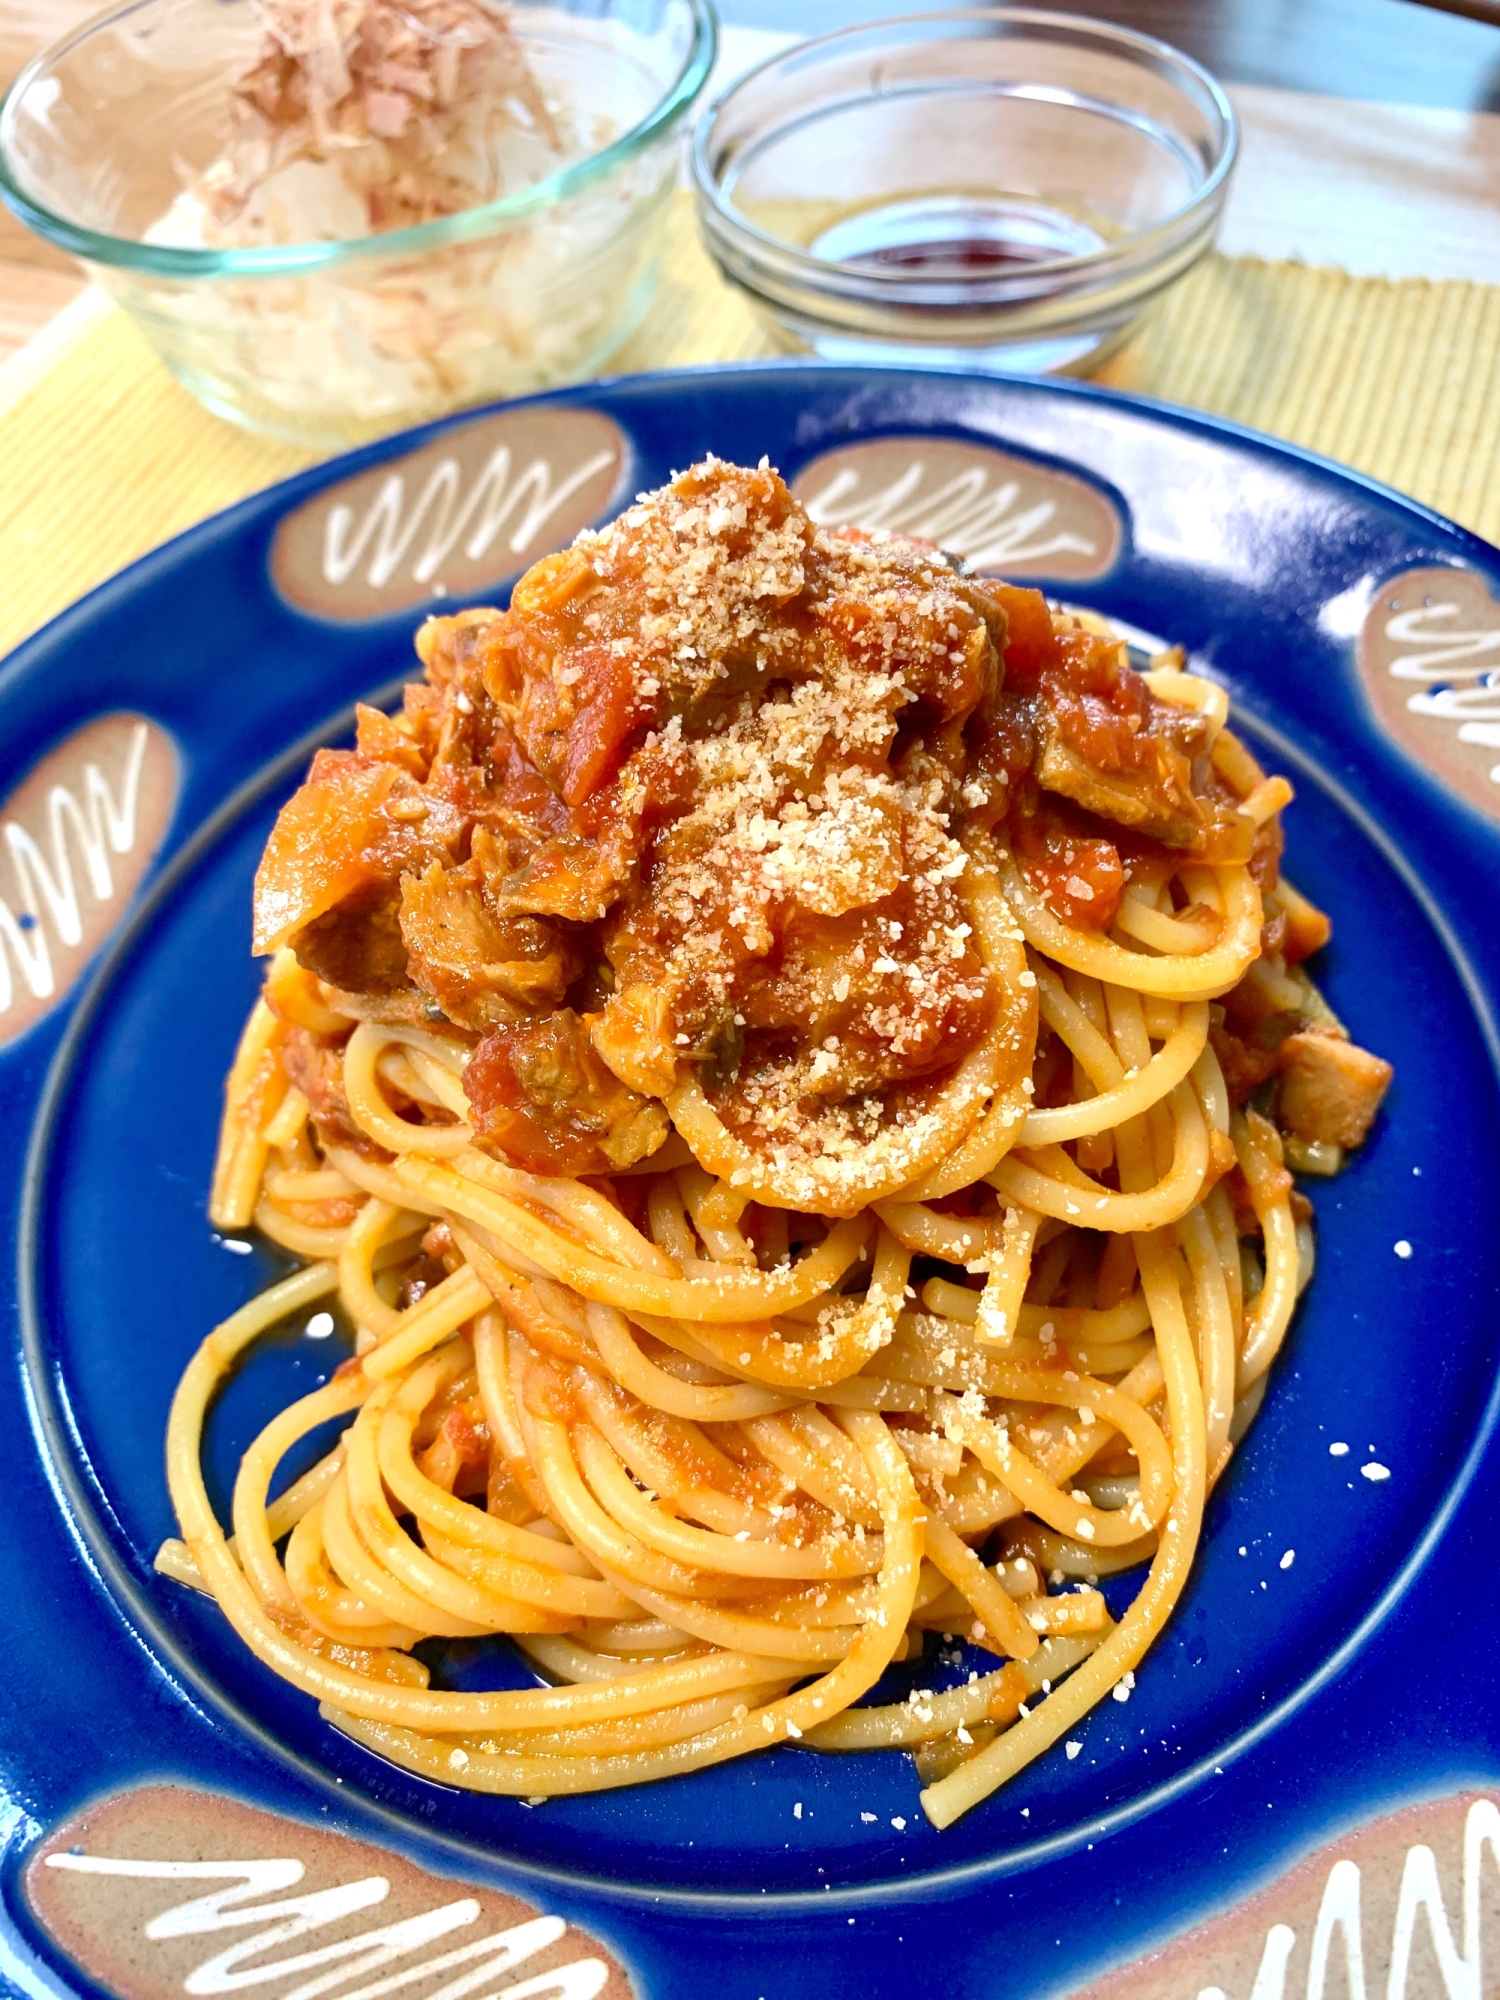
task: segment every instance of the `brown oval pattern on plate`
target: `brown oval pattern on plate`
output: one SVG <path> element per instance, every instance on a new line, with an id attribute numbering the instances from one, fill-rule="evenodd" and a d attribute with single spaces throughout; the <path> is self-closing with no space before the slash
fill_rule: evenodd
<path id="1" fill-rule="evenodd" d="M 975 569 L 1012 578 L 1032 576 L 1074 581 L 1096 579 L 1111 569 L 1121 546 L 1122 528 L 1118 513 L 1106 496 L 1079 477 L 1008 454 L 986 444 L 902 434 L 832 449 L 800 469 L 791 488 L 820 526 L 850 525 L 924 538 L 967 560 Z"/>
<path id="2" fill-rule="evenodd" d="M 165 837 L 178 790 L 178 758 L 171 740 L 161 728 L 137 714 L 119 713 L 94 719 L 43 757 L 0 808 L 0 1046 L 12 1041 L 63 1000 L 75 985 L 90 958 L 118 923 Z"/>
<path id="3" fill-rule="evenodd" d="M 1358 669 L 1377 714 L 1396 740 L 1428 769 L 1493 818 L 1500 819 L 1500 606 L 1478 574 L 1449 565 L 1404 571 L 1381 586 L 1365 616 L 1357 647 Z"/>
<path id="4" fill-rule="evenodd" d="M 1266 1890 L 1158 1950 L 1076 1992 L 1071 2000 L 1307 2000 L 1324 1994 L 1342 2000 L 1473 2000 L 1496 1992 L 1494 1967 L 1500 1962 L 1500 1810 L 1489 1796 L 1467 1793 L 1392 1813 L 1318 1849 Z M 1487 1941 L 1490 1978 L 1482 1978 L 1481 1954 Z"/>
<path id="5" fill-rule="evenodd" d="M 441 1991 L 507 2000 L 630 2000 L 635 1990 L 623 1966 L 598 1939 L 512 1895 L 435 1876 L 383 1848 L 192 1788 L 159 1785 L 107 1798 L 56 1830 L 31 1857 L 24 1878 L 26 1901 L 40 1925 L 67 1957 L 119 2000 L 156 2000 L 250 1988 L 268 2000 L 333 1991 L 342 2000 L 391 1991 L 422 2000 Z"/>
<path id="6" fill-rule="evenodd" d="M 318 494 L 279 523 L 273 542 L 270 568 L 275 585 L 292 604 L 321 617 L 354 623 L 427 604 L 435 598 L 471 599 L 517 575 L 538 557 L 559 549 L 603 514 L 620 489 L 629 453 L 623 431 L 598 410 L 553 407 L 499 412 L 448 432 L 405 457 L 373 467 Z"/>

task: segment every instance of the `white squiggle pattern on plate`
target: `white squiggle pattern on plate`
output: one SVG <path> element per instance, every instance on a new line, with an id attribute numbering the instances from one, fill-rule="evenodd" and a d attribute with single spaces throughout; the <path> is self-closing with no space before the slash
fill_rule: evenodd
<path id="1" fill-rule="evenodd" d="M 263 1955 L 382 1903 L 390 1892 L 387 1878 L 376 1875 L 297 1895 L 280 1894 L 301 1882 L 305 1864 L 294 1858 L 192 1862 L 121 1859 L 72 1852 L 47 1855 L 48 1868 L 147 1881 L 228 1883 L 176 1905 L 144 1923 L 141 1934 L 153 1942 L 242 1931 L 249 1933 L 195 1965 L 182 1981 L 182 1991 L 196 1997 L 275 1987 L 268 2000 L 316 2000 L 338 1988 L 337 2000 L 373 2000 L 396 1991 L 429 2000 L 496 2000 L 495 1982 L 562 1938 L 568 1927 L 560 1917 L 541 1916 L 412 1962 L 413 1956 L 465 1929 L 481 1916 L 481 1904 L 465 1897 L 407 1918 L 268 1961 Z M 592 2000 L 608 1980 L 608 1967 L 589 1956 L 501 1987 L 500 2000 Z M 441 1978 L 439 1990 L 426 1983 Z"/>
<path id="2" fill-rule="evenodd" d="M 341 501 L 330 509 L 325 527 L 322 566 L 324 582 L 336 586 L 347 582 L 369 553 L 365 579 L 372 588 L 383 589 L 410 559 L 410 575 L 418 584 L 434 582 L 450 553 L 459 546 L 469 562 L 481 560 L 510 522 L 509 550 L 519 557 L 536 542 L 547 522 L 593 477 L 614 463 L 614 451 L 598 451 L 556 484 L 551 460 L 537 456 L 512 480 L 512 451 L 503 443 L 492 452 L 465 494 L 463 472 L 457 457 L 445 456 L 436 464 L 409 509 L 405 474 L 390 473 L 356 524 L 353 508 Z"/>
<path id="3" fill-rule="evenodd" d="M 10 860 L 15 889 L 10 899 L 0 897 L 0 1016 L 8 1012 L 16 1001 L 18 976 L 36 999 L 52 998 L 57 984 L 49 931 L 59 946 L 76 947 L 84 936 L 80 889 L 101 906 L 114 900 L 118 887 L 112 858 L 130 854 L 136 843 L 140 778 L 148 737 L 148 726 L 142 721 L 134 726 L 115 792 L 96 761 L 85 762 L 78 783 L 79 798 L 71 786 L 57 783 L 48 789 L 43 842 L 16 819 L 5 821 L 0 836 Z M 82 884 L 75 870 L 75 858 L 81 864 Z"/>
<path id="4" fill-rule="evenodd" d="M 1408 1990 L 1419 1915 L 1425 1916 L 1446 2000 L 1484 2000 L 1481 1925 L 1481 1873 L 1486 1845 L 1495 1866 L 1500 1870 L 1500 1809 L 1486 1798 L 1472 1804 L 1465 1822 L 1462 1864 L 1461 1944 L 1450 1923 L 1433 1850 L 1423 1843 L 1407 1849 L 1397 1900 L 1384 2000 L 1413 2000 Z M 1367 1985 L 1361 1904 L 1362 1872 L 1354 1860 L 1336 1860 L 1328 1875 L 1313 1932 L 1305 1990 L 1306 2000 L 1323 2000 L 1330 1993 L 1347 2000 L 1377 2000 Z M 1257 1975 L 1247 2000 L 1294 2000 L 1287 1988 L 1287 1967 L 1297 1936 L 1290 1927 L 1280 1923 L 1269 1928 Z M 1196 2000 L 1229 2000 L 1221 1987 L 1201 1988 Z M 1336 1937 L 1342 1979 L 1332 1978 Z"/>
<path id="5" fill-rule="evenodd" d="M 1459 604 L 1439 601 L 1393 613 L 1384 624 L 1384 636 L 1395 645 L 1414 649 L 1392 657 L 1388 671 L 1395 680 L 1428 684 L 1407 698 L 1409 711 L 1455 723 L 1459 742 L 1500 751 L 1500 626 L 1456 630 L 1451 621 L 1462 616 Z M 1500 785 L 1500 763 L 1489 771 L 1491 781 Z"/>
<path id="6" fill-rule="evenodd" d="M 993 487 L 991 468 L 979 464 L 962 471 L 931 492 L 923 491 L 928 468 L 919 456 L 883 489 L 861 496 L 859 474 L 848 466 L 836 472 L 825 487 L 804 502 L 813 522 L 825 526 L 849 524 L 926 539 L 963 557 L 981 571 L 1063 555 L 1098 556 L 1098 541 L 1067 530 L 1048 531 L 1059 510 L 1056 502 L 1040 498 L 1030 503 L 1022 480 L 1006 477 Z"/>

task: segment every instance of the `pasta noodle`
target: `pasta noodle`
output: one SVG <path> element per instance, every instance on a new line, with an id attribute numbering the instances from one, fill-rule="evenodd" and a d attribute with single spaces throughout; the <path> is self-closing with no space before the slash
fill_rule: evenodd
<path id="1" fill-rule="evenodd" d="M 168 1429 L 168 1477 L 181 1531 L 158 1566 L 211 1592 L 245 1645 L 361 1744 L 440 1783 L 531 1798 L 640 1783 L 791 1740 L 827 1753 L 904 1745 L 917 1755 L 927 1817 L 945 1827 L 1051 1746 L 1148 1654 L 1191 1573 L 1208 1490 L 1229 1465 L 1312 1269 L 1306 1207 L 1288 1163 L 1324 1170 L 1366 1133 L 1390 1071 L 1350 1042 L 1301 968 L 1328 924 L 1278 878 L 1279 812 L 1291 795 L 1229 732 L 1223 692 L 1164 654 L 1141 676 L 1101 622 L 958 572 L 925 546 L 818 534 L 774 475 L 708 463 L 521 580 L 511 610 L 433 622 L 418 640 L 428 672 L 396 719 L 362 710 L 358 751 L 323 753 L 273 835 L 257 886 L 257 940 L 272 962 L 231 1068 L 209 1212 L 220 1230 L 256 1229 L 304 1264 L 209 1334 L 181 1380 Z M 326 1384 L 280 1412 L 243 1453 L 228 1536 L 208 1503 L 199 1454 L 208 1404 L 261 1333 L 328 1301 L 354 1342 Z M 481 1694 L 434 1685 L 422 1640 L 510 1638 L 539 1685 Z M 897 1705 L 859 1706 L 891 1664 L 919 1658 L 935 1633 L 993 1655 L 993 1668 Z M 279 1467 L 333 1418 L 340 1441 L 271 1501 Z"/>

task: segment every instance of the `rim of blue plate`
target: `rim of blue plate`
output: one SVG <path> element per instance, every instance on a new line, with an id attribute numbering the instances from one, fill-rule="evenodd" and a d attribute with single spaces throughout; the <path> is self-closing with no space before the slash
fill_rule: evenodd
<path id="1" fill-rule="evenodd" d="M 17 1280 L 25 1397 L 44 1472 L 79 1550 L 111 1600 L 111 1608 L 180 1688 L 225 1718 L 274 1761 L 348 1807 L 352 1792 L 317 1762 L 293 1752 L 222 1690 L 164 1625 L 150 1597 L 129 1571 L 70 1451 L 68 1429 L 50 1378 L 37 1282 L 41 1200 L 56 1119 L 79 1046 L 146 925 L 230 824 L 353 716 L 345 703 L 255 772 L 186 837 L 119 931 L 84 984 L 44 1076 L 23 1157 L 17 1235 Z M 743 1891 L 653 1885 L 524 1859 L 447 1833 L 359 1790 L 354 1803 L 404 1845 L 419 1841 L 469 1865 L 488 1865 L 530 1879 L 603 1893 L 623 1903 L 767 1914 L 881 1905 L 1012 1876 L 1079 1850 L 1160 1810 L 1254 1748 L 1344 1672 L 1375 1636 L 1430 1559 L 1500 1427 L 1500 1377 L 1497 1372 L 1468 1446 L 1422 1533 L 1379 1597 L 1337 1648 L 1271 1710 L 1190 1767 L 1113 1810 L 995 1856 L 822 1890 Z M 1046 396 L 1056 394 L 1100 403 L 1299 463 L 1363 490 L 1458 539 L 1500 573 L 1500 551 L 1430 508 L 1336 462 L 1236 424 L 1081 381 L 1003 381 L 956 370 L 846 367 L 791 358 L 643 373 L 518 400 L 521 406 L 586 401 L 591 393 L 669 380 L 795 372 L 901 380 L 939 376 Z M 192 541 L 286 509 L 303 497 L 388 456 L 403 455 L 432 436 L 510 405 L 487 405 L 379 441 L 301 472 L 183 532 L 87 593 L 0 663 L 0 703 L 8 673 L 71 618 Z M 1451 923 L 1391 837 L 1334 776 L 1251 710 L 1254 728 L 1295 769 L 1326 793 L 1402 880 L 1442 947 L 1471 1007 L 1494 1075 L 1500 1083 L 1500 1020 Z"/>

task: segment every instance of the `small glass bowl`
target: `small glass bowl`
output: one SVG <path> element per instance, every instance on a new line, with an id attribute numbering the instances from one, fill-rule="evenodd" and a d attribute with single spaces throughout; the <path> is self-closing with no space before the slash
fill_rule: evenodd
<path id="1" fill-rule="evenodd" d="M 252 0 L 132 0 L 55 45 L 24 69 L 0 110 L 0 195 L 34 231 L 73 254 L 129 314 L 184 386 L 218 414 L 295 443 L 332 448 L 474 403 L 525 393 L 595 373 L 638 321 L 653 289 L 665 206 L 676 180 L 681 125 L 713 66 L 718 31 L 710 0 L 516 0 L 507 15 L 548 106 L 564 105 L 573 131 L 589 134 L 548 173 L 489 203 L 389 233 L 247 248 L 174 247 L 168 214 L 185 187 L 219 157 L 227 134 L 229 83 L 254 58 L 262 29 Z"/>
<path id="2" fill-rule="evenodd" d="M 694 139 L 693 171 L 705 241 L 723 273 L 749 294 L 783 346 L 834 360 L 981 365 L 1006 373 L 1082 372 L 1103 360 L 1149 301 L 1186 272 L 1210 245 L 1237 150 L 1236 115 L 1215 79 L 1183 54 L 1146 35 L 1071 15 L 1003 7 L 913 15 L 872 23 L 807 42 L 753 69 L 703 114 Z"/>

